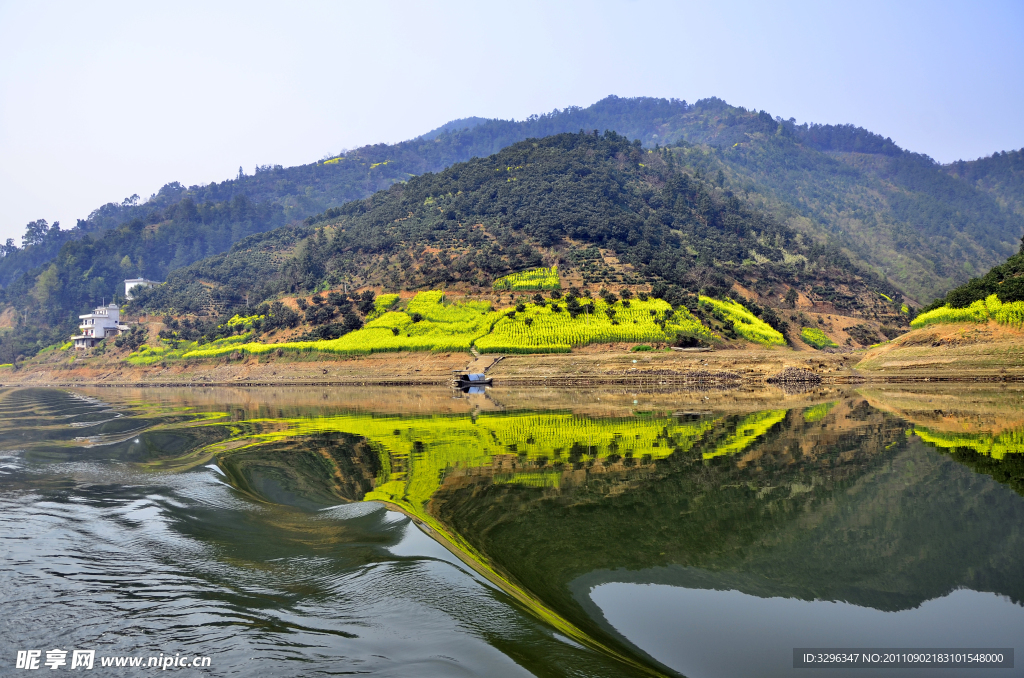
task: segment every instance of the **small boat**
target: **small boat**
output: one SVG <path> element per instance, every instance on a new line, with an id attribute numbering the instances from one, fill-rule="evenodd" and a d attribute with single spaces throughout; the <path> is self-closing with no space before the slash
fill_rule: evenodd
<path id="1" fill-rule="evenodd" d="M 457 375 L 458 386 L 462 388 L 473 387 L 479 387 L 491 385 L 492 379 L 483 373 L 465 373 Z"/>

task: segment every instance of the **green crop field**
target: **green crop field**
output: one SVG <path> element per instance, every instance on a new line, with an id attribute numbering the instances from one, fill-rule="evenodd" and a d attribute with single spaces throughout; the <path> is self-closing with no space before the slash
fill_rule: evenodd
<path id="1" fill-rule="evenodd" d="M 364 327 L 334 339 L 269 344 L 252 341 L 250 332 L 203 345 L 184 341 L 164 341 L 162 346 L 145 345 L 127 358 L 130 364 L 147 365 L 169 360 L 215 358 L 236 352 L 257 355 L 276 351 L 296 353 L 311 352 L 345 355 L 363 355 L 382 352 L 414 351 L 457 352 L 476 347 L 480 352 L 523 353 L 569 352 L 572 347 L 598 343 L 670 343 L 687 337 L 714 344 L 722 340 L 683 307 L 674 310 L 666 301 L 653 298 L 616 301 L 610 304 L 604 300 L 548 300 L 543 303 L 528 303 L 496 312 L 489 301 L 447 302 L 441 290 L 418 293 L 403 310 L 397 310 L 398 295 L 380 295 Z M 743 337 L 766 344 L 785 343 L 781 336 L 738 303 L 718 301 L 701 296 L 701 303 L 714 309 L 719 317 L 727 319 Z M 243 318 L 237 324 L 251 322 L 252 318 Z"/>
<path id="2" fill-rule="evenodd" d="M 164 341 L 162 346 L 153 346 L 144 344 L 136 351 L 129 355 L 126 361 L 130 364 L 138 366 L 151 365 L 167 361 L 180 359 L 197 350 L 217 351 L 218 355 L 227 354 L 237 350 L 251 338 L 251 331 L 242 334 L 219 339 L 201 346 L 195 341 Z"/>
<path id="3" fill-rule="evenodd" d="M 809 345 L 815 348 L 820 349 L 827 347 L 834 347 L 839 346 L 835 342 L 824 333 L 821 329 L 813 327 L 803 327 L 800 335 L 802 340 Z"/>
<path id="4" fill-rule="evenodd" d="M 979 323 L 986 322 L 991 319 L 998 323 L 1020 329 L 1024 324 L 1024 302 L 1018 301 L 1004 303 L 998 299 L 997 294 L 992 294 L 985 299 L 976 301 L 964 308 L 952 308 L 945 306 L 923 313 L 911 322 L 911 327 L 917 329 L 928 325 L 961 322 L 972 322 Z"/>
<path id="5" fill-rule="evenodd" d="M 256 322 L 265 319 L 263 315 L 240 316 L 236 314 L 225 323 L 224 326 L 231 327 L 242 327 L 246 329 L 251 329 Z"/>
<path id="6" fill-rule="evenodd" d="M 394 306 L 399 300 L 399 295 L 391 293 L 378 295 L 374 300 L 374 307 L 367 319 L 371 320 L 382 315 Z"/>
<path id="7" fill-rule="evenodd" d="M 547 305 L 526 304 L 523 312 L 507 313 L 495 324 L 492 332 L 476 341 L 477 350 L 487 353 L 543 353 L 568 352 L 572 347 L 598 343 L 629 342 L 672 342 L 678 335 L 693 336 L 713 342 L 718 338 L 683 309 L 667 316 L 672 309 L 668 303 L 659 299 L 618 301 L 611 305 L 600 299 L 584 305 L 585 311 L 572 318 L 564 305 L 554 301 Z"/>
<path id="8" fill-rule="evenodd" d="M 709 297 L 699 296 L 699 303 L 724 322 L 729 323 L 737 334 L 750 341 L 768 346 L 773 345 L 787 345 L 783 335 L 766 323 L 758 318 L 743 305 L 730 299 L 718 300 Z"/>
<path id="9" fill-rule="evenodd" d="M 357 330 L 336 339 L 274 344 L 250 343 L 228 347 L 198 348 L 183 354 L 183 358 L 206 358 L 222 356 L 235 350 L 252 354 L 260 354 L 278 350 L 289 352 L 320 352 L 347 355 L 408 351 L 468 351 L 473 341 L 487 333 L 500 314 L 494 313 L 489 302 L 473 301 L 445 304 L 443 291 L 420 292 L 409 303 L 406 311 L 387 311 Z"/>
<path id="10" fill-rule="evenodd" d="M 498 291 L 550 290 L 561 289 L 557 266 L 549 268 L 538 268 L 508 275 L 496 279 L 493 284 L 493 290 Z"/>

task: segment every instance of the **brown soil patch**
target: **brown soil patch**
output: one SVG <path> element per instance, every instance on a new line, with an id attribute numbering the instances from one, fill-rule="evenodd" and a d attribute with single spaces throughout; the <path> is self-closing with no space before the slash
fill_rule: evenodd
<path id="1" fill-rule="evenodd" d="M 959 384 L 952 390 L 949 385 L 929 384 L 893 384 L 858 388 L 858 391 L 872 407 L 893 413 L 903 419 L 930 429 L 950 433 L 997 433 L 1024 427 L 1024 386 L 1017 384 L 994 385 L 986 384 Z"/>
<path id="2" fill-rule="evenodd" d="M 18 313 L 13 306 L 5 309 L 0 315 L 0 330 L 12 328 L 16 323 Z"/>
<path id="3" fill-rule="evenodd" d="M 986 324 L 964 323 L 934 325 L 912 331 L 885 344 L 868 350 L 856 368 L 866 372 L 911 378 L 957 379 L 969 376 L 999 380 L 1024 378 L 1024 331 L 990 322 Z"/>
<path id="4" fill-rule="evenodd" d="M 101 356 L 55 350 L 0 375 L 3 385 L 62 385 L 109 384 L 134 385 L 293 384 L 448 384 L 454 371 L 492 361 L 498 356 L 484 355 L 478 363 L 470 353 L 435 354 L 419 352 L 349 356 L 319 355 L 303 356 L 266 354 L 233 360 L 179 361 L 136 367 L 123 362 L 128 351 L 111 349 Z M 785 349 L 738 349 L 696 353 L 669 351 L 629 352 L 625 346 L 613 351 L 605 349 L 546 355 L 507 356 L 487 371 L 497 383 L 532 383 L 593 384 L 641 381 L 656 385 L 693 381 L 673 376 L 704 372 L 729 372 L 748 382 L 763 382 L 764 378 L 790 367 L 809 369 L 828 379 L 847 380 L 854 376 L 850 368 L 855 360 L 854 356 L 799 353 Z"/>

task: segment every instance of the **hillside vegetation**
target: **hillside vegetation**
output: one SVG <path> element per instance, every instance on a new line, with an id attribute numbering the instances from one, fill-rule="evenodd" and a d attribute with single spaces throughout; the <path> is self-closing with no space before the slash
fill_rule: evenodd
<path id="1" fill-rule="evenodd" d="M 299 291 L 334 288 L 343 285 L 417 290 L 447 286 L 478 294 L 488 290 L 505 276 L 546 265 L 593 286 L 638 285 L 677 306 L 688 301 L 696 308 L 696 293 L 720 299 L 738 282 L 777 303 L 790 289 L 823 290 L 836 307 L 864 313 L 893 313 L 901 293 L 880 277 L 860 272 L 839 249 L 821 246 L 680 165 L 671 151 L 648 151 L 611 131 L 607 134 L 564 134 L 514 145 L 493 156 L 458 164 L 440 174 L 428 174 L 307 220 L 302 229 L 286 228 L 246 239 L 227 252 L 171 274 L 167 285 L 140 294 L 135 307 L 200 313 L 219 295 L 248 293 L 251 302 Z M 593 258 L 617 261 L 617 269 L 592 267 Z"/>
<path id="2" fill-rule="evenodd" d="M 1001 151 L 987 157 L 972 161 L 959 161 L 952 163 L 945 168 L 948 173 L 994 195 L 999 203 L 1019 215 L 1024 216 L 1024 149 L 1013 151 Z"/>
<path id="3" fill-rule="evenodd" d="M 683 339 L 720 344 L 720 338 L 684 308 L 674 310 L 665 300 L 649 298 L 614 301 L 609 298 L 597 300 L 568 296 L 523 303 L 497 311 L 489 302 L 474 300 L 447 302 L 441 290 L 418 293 L 404 308 L 397 308 L 387 298 L 374 309 L 388 308 L 381 313 L 369 313 L 366 323 L 333 339 L 271 343 L 254 340 L 261 330 L 274 327 L 274 308 L 251 318 L 236 317 L 229 325 L 241 325 L 242 333 L 204 343 L 204 337 L 191 341 L 182 341 L 172 334 L 160 345 L 143 345 L 127 359 L 132 364 L 142 365 L 176 359 L 199 359 L 246 354 L 250 355 L 317 352 L 340 355 L 360 355 L 404 351 L 464 352 L 473 347 L 484 353 L 565 353 L 575 347 L 598 343 L 629 342 L 673 342 Z M 748 316 L 744 320 L 753 340 L 768 345 L 777 333 L 738 304 L 730 302 L 732 313 Z"/>
<path id="4" fill-rule="evenodd" d="M 984 276 L 972 279 L 967 283 L 949 292 L 945 297 L 936 300 L 923 311 L 911 324 L 915 329 L 934 324 L 965 322 L 985 322 L 991 319 L 1001 324 L 1019 328 L 1024 324 L 1024 238 L 1022 238 L 1021 251 L 1002 264 L 993 268 Z"/>
<path id="5" fill-rule="evenodd" d="M 233 265 L 238 257 L 222 256 L 234 247 L 267 257 L 250 275 L 257 282 L 277 256 L 308 233 L 299 227 L 290 235 L 275 230 L 363 198 L 418 175 L 440 171 L 452 164 L 486 156 L 526 139 L 582 130 L 613 130 L 649 150 L 670 146 L 677 161 L 719 191 L 765 211 L 813 244 L 839 246 L 846 256 L 879 274 L 909 298 L 924 302 L 1006 258 L 1022 231 L 1020 152 L 997 154 L 990 158 L 942 167 L 924 156 L 903 151 L 890 140 L 850 125 L 798 125 L 761 111 L 749 111 L 713 98 L 691 104 L 676 100 L 609 97 L 587 108 L 573 107 L 520 121 L 469 119 L 451 122 L 419 138 L 400 143 L 366 146 L 299 167 L 262 166 L 228 181 L 188 187 L 172 181 L 145 202 L 136 196 L 102 206 L 68 230 L 39 219 L 28 226 L 20 248 L 12 240 L 0 248 L 0 301 L 22 319 L 0 344 L 0 353 L 29 354 L 73 331 L 76 316 L 105 298 L 118 298 L 121 279 L 138 276 L 161 280 L 202 261 L 192 274 Z M 217 285 L 207 309 L 228 317 L 245 305 L 245 293 Z M 821 286 L 807 297 L 833 303 L 837 293 Z M 599 252 L 580 250 L 576 258 L 600 269 Z M 546 262 L 515 263 L 509 273 Z M 271 247 L 263 236 L 274 230 Z"/>

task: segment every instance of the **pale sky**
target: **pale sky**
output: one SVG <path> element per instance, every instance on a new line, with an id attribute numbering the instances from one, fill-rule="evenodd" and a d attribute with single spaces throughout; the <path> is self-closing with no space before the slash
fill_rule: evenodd
<path id="1" fill-rule="evenodd" d="M 344 148 L 412 138 L 452 119 L 473 116 L 517 119 L 571 105 L 587 106 L 607 95 L 673 97 L 691 101 L 710 96 L 801 122 L 852 123 L 892 138 L 898 144 L 946 163 L 1024 146 L 1024 2 L 655 2 L 298 2 L 0 2 L 0 239 L 20 237 L 27 222 L 41 217 L 69 228 L 98 206 L 137 193 L 144 199 L 171 180 L 191 185 L 234 177 L 240 165 L 250 174 L 256 164 L 302 165 Z"/>

